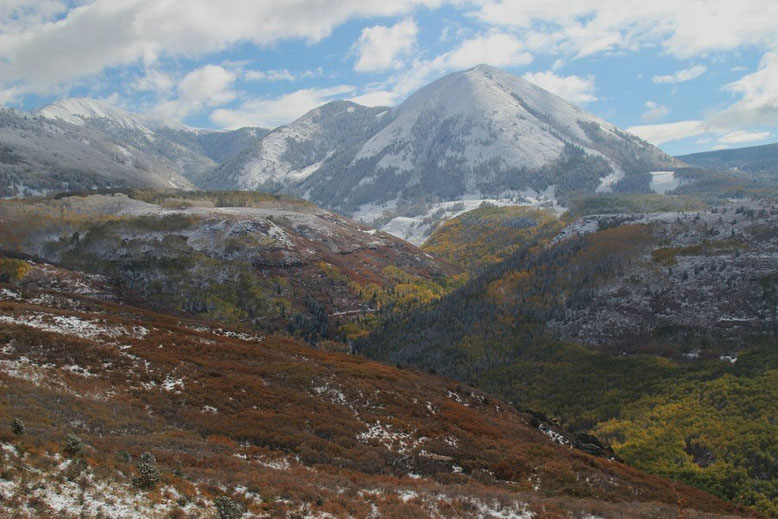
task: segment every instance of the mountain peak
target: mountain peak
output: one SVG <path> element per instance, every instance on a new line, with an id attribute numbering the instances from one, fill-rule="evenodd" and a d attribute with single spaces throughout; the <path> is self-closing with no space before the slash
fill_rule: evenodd
<path id="1" fill-rule="evenodd" d="M 66 98 L 50 104 L 38 110 L 37 114 L 49 119 L 59 119 L 63 121 L 81 126 L 91 119 L 108 119 L 124 127 L 133 127 L 142 126 L 137 117 L 122 109 L 113 106 L 103 101 L 82 97 L 78 98 Z"/>
<path id="2" fill-rule="evenodd" d="M 83 97 L 73 97 L 59 100 L 39 109 L 35 112 L 44 118 L 61 120 L 68 123 L 82 126 L 92 121 L 107 120 L 114 125 L 127 130 L 139 130 L 149 135 L 152 133 L 151 129 L 164 128 L 196 130 L 181 123 L 166 118 L 136 114 L 113 105 L 105 101 Z"/>

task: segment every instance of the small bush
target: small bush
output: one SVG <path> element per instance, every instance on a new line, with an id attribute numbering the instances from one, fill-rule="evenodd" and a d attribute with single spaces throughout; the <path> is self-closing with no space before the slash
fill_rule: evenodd
<path id="1" fill-rule="evenodd" d="M 83 441 L 76 435 L 71 433 L 67 435 L 66 440 L 65 438 L 64 452 L 71 457 L 77 454 L 83 449 L 84 445 Z"/>
<path id="2" fill-rule="evenodd" d="M 214 504 L 217 510 L 220 519 L 240 519 L 243 515 L 243 513 L 238 504 L 237 504 L 231 499 L 225 496 L 222 496 L 215 499 Z"/>
<path id="3" fill-rule="evenodd" d="M 23 421 L 18 418 L 14 418 L 11 423 L 11 429 L 13 433 L 18 436 L 24 435 L 26 432 L 26 427 Z"/>
<path id="4" fill-rule="evenodd" d="M 132 479 L 135 486 L 142 489 L 152 489 L 160 480 L 160 474 L 154 455 L 148 452 L 144 452 L 139 458 L 136 465 L 139 475 Z"/>

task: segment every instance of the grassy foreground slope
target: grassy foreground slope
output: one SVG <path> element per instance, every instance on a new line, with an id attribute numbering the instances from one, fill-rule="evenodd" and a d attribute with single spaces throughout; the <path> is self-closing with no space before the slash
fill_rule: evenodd
<path id="1" fill-rule="evenodd" d="M 0 460 L 0 515 L 7 517 L 235 517 L 226 513 L 238 509 L 263 517 L 678 517 L 703 518 L 755 515 L 696 489 L 555 443 L 533 417 L 466 385 L 410 369 L 398 369 L 353 356 L 312 349 L 297 340 L 272 334 L 260 336 L 210 323 L 168 316 L 116 303 L 119 297 L 105 278 L 24 262 L 6 262 L 0 293 Z"/>

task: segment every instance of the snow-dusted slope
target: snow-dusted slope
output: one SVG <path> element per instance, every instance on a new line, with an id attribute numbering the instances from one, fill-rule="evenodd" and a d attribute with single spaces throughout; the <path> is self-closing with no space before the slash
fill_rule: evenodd
<path id="1" fill-rule="evenodd" d="M 128 130 L 138 130 L 152 137 L 153 133 L 142 120 L 139 116 L 134 115 L 124 110 L 100 101 L 88 98 L 68 98 L 53 103 L 38 110 L 36 114 L 49 119 L 58 119 L 71 124 L 85 125 L 95 120 L 104 120 Z"/>
<path id="2" fill-rule="evenodd" d="M 288 125 L 280 127 L 268 133 L 254 147 L 248 148 L 243 153 L 221 166 L 219 172 L 214 175 L 211 187 L 250 189 L 283 189 L 297 184 L 313 174 L 327 161 L 348 153 L 360 145 L 380 127 L 380 118 L 375 117 L 386 108 L 368 108 L 348 101 L 335 101 L 315 109 Z"/>
<path id="3" fill-rule="evenodd" d="M 464 166 L 471 167 L 495 160 L 507 166 L 518 165 L 535 169 L 558 158 L 568 141 L 591 142 L 578 121 L 592 122 L 613 136 L 614 127 L 554 95 L 519 78 L 484 65 L 464 72 L 450 75 L 419 90 L 397 109 L 394 121 L 367 142 L 357 155 L 357 159 L 381 156 L 378 167 L 396 168 L 400 171 L 413 170 L 423 151 L 430 151 L 430 143 L 419 139 L 419 130 L 427 117 L 427 122 L 453 124 L 451 133 L 455 140 L 445 156 L 461 158 Z"/>
<path id="4" fill-rule="evenodd" d="M 57 118 L 51 119 L 13 110 L 0 109 L 0 197 L 34 195 L 60 191 L 118 187 L 194 188 L 193 184 L 182 176 L 178 167 L 173 162 L 129 141 L 114 138 L 100 129 L 86 125 L 76 125 Z"/>
<path id="5" fill-rule="evenodd" d="M 6 152 L 0 155 L 0 195 L 11 196 L 76 189 L 88 189 L 121 186 L 191 188 L 204 183 L 219 165 L 241 154 L 244 149 L 253 147 L 268 131 L 260 128 L 245 128 L 233 131 L 220 131 L 197 129 L 164 118 L 135 114 L 101 101 L 85 98 L 69 98 L 55 102 L 32 113 L 4 110 L 0 119 L 0 148 Z"/>

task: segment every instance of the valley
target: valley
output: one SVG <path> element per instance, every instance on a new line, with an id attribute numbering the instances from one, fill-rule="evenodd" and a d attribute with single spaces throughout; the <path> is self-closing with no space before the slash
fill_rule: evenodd
<path id="1" fill-rule="evenodd" d="M 481 518 L 778 517 L 778 151 L 774 145 L 674 156 L 537 85 L 491 66 L 480 65 L 442 76 L 391 108 L 330 99 L 283 126 L 211 130 L 81 97 L 64 98 L 31 111 L 0 107 L 0 516 L 27 517 L 477 517 Z"/>

